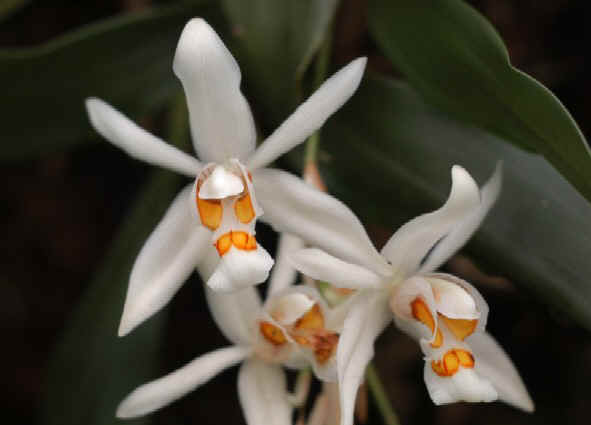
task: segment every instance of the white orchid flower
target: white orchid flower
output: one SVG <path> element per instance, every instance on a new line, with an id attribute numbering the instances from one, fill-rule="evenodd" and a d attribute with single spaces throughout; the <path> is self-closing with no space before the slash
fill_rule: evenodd
<path id="1" fill-rule="evenodd" d="M 128 418 L 142 416 L 167 405 L 200 386 L 225 369 L 243 361 L 238 378 L 238 394 L 248 425 L 290 425 L 294 400 L 302 398 L 288 393 L 285 374 L 282 367 L 299 368 L 307 367 L 311 363 L 317 375 L 322 379 L 336 380 L 336 349 L 339 335 L 330 329 L 331 316 L 319 293 L 311 288 L 300 286 L 292 287 L 287 274 L 282 274 L 282 278 L 273 279 L 268 292 L 273 294 L 263 306 L 255 288 L 249 287 L 228 294 L 216 292 L 205 286 L 208 303 L 212 314 L 221 331 L 234 345 L 200 356 L 185 366 L 170 374 L 141 386 L 132 392 L 118 407 L 117 417 Z M 209 255 L 199 268 L 202 275 L 207 276 L 215 271 L 216 253 Z M 279 264 L 282 257 L 278 256 Z M 277 284 L 280 288 L 273 288 Z"/>
<path id="2" fill-rule="evenodd" d="M 343 328 L 337 352 L 338 376 L 341 394 L 342 425 L 352 425 L 354 399 L 366 366 L 373 355 L 373 343 L 393 316 L 398 327 L 418 339 L 425 357 L 424 378 L 431 398 L 437 405 L 461 400 L 472 401 L 491 401 L 498 398 L 527 411 L 533 411 L 533 404 L 524 385 L 510 360 L 490 335 L 484 332 L 488 311 L 487 305 L 476 289 L 456 276 L 431 273 L 462 247 L 478 227 L 499 194 L 501 183 L 501 166 L 480 191 L 471 176 L 461 167 L 455 165 L 452 169 L 452 188 L 447 202 L 438 210 L 418 217 L 405 224 L 390 239 L 379 254 L 370 242 L 358 219 L 342 204 L 334 202 L 332 207 L 335 217 L 341 217 L 340 227 L 343 235 L 348 235 L 336 257 L 318 249 L 304 249 L 291 256 L 295 268 L 314 279 L 329 282 L 338 287 L 360 290 L 353 297 Z M 359 256 L 360 252 L 365 252 L 364 258 Z"/>
<path id="3" fill-rule="evenodd" d="M 96 98 L 87 98 L 86 105 L 91 123 L 102 136 L 134 157 L 195 178 L 195 182 L 182 192 L 142 249 L 133 267 L 119 334 L 124 335 L 164 306 L 194 269 L 207 244 L 214 243 L 219 255 L 217 267 L 207 282 L 210 288 L 221 291 L 235 290 L 265 281 L 274 262 L 265 249 L 258 245 L 255 236 L 255 221 L 264 211 L 271 211 L 270 223 L 279 226 L 285 221 L 297 222 L 296 228 L 308 227 L 304 234 L 315 226 L 314 217 L 298 209 L 299 204 L 308 202 L 308 193 L 313 190 L 298 179 L 284 172 L 262 168 L 303 141 L 321 126 L 358 88 L 366 63 L 365 57 L 354 60 L 330 78 L 255 150 L 256 132 L 250 109 L 240 90 L 241 73 L 237 63 L 213 29 L 203 19 L 195 18 L 187 23 L 181 35 L 174 59 L 173 70 L 182 83 L 187 98 L 193 143 L 199 160 L 181 151 L 142 129 L 105 102 Z M 277 209 L 290 211 L 287 215 L 274 213 Z M 288 200 L 279 192 L 292 191 Z M 264 190 L 264 196 L 258 197 L 259 190 Z"/>

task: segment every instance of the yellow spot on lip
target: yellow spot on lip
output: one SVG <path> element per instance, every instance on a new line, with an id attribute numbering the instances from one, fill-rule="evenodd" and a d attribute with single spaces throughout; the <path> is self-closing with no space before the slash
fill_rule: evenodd
<path id="1" fill-rule="evenodd" d="M 294 325 L 294 329 L 298 331 L 305 330 L 321 329 L 324 328 L 324 318 L 318 303 L 315 303 L 312 308 L 296 321 Z"/>
<path id="2" fill-rule="evenodd" d="M 452 319 L 445 316 L 439 313 L 439 318 L 443 320 L 445 324 L 450 330 L 458 340 L 462 341 L 474 332 L 478 323 L 478 319 Z"/>
<path id="3" fill-rule="evenodd" d="M 271 323 L 267 322 L 260 322 L 260 329 L 261 333 L 266 340 L 275 346 L 279 346 L 283 345 L 287 342 L 287 338 L 281 329 Z"/>
<path id="4" fill-rule="evenodd" d="M 249 193 L 247 193 L 235 201 L 234 208 L 236 216 L 240 222 L 246 224 L 250 222 L 255 218 L 255 214 L 251 198 Z"/>
<path id="5" fill-rule="evenodd" d="M 200 199 L 197 194 L 196 202 L 199 214 L 202 225 L 212 230 L 216 230 L 220 226 L 222 219 L 223 207 L 220 200 L 208 200 Z"/>
<path id="6" fill-rule="evenodd" d="M 413 317 L 419 321 L 424 324 L 430 329 L 432 333 L 435 331 L 435 324 L 433 316 L 425 302 L 420 298 L 417 297 L 411 304 L 411 309 Z"/>

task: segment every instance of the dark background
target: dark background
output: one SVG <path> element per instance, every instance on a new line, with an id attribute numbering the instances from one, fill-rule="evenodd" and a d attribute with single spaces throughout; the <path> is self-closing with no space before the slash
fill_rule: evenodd
<path id="1" fill-rule="evenodd" d="M 148 175 L 150 167 L 132 160 L 107 143 L 102 142 L 67 153 L 55 153 L 33 161 L 3 164 L 0 174 L 1 207 L 0 218 L 0 325 L 2 334 L 0 395 L 3 423 L 36 423 L 43 397 L 48 358 L 68 318 L 101 260 L 132 201 Z M 551 311 L 511 284 L 510 279 L 473 274 L 458 257 L 449 266 L 450 270 L 473 280 L 490 304 L 489 331 L 498 338 L 517 365 L 537 407 L 535 415 L 527 415 L 501 403 L 483 404 L 458 404 L 435 408 L 429 399 L 422 377 L 423 362 L 418 345 L 392 327 L 378 340 L 376 362 L 402 424 L 582 424 L 589 424 L 591 365 L 591 341 L 587 331 Z M 507 45 L 513 64 L 548 86 L 567 107 L 586 135 L 590 135 L 590 94 L 586 24 L 590 16 L 584 1 L 551 0 L 541 1 L 480 0 L 470 2 L 494 24 Z M 144 7 L 149 2 L 111 0 L 98 2 L 35 1 L 0 25 L 0 46 L 11 47 L 35 45 L 90 22 Z M 159 370 L 154 373 L 155 378 L 182 365 L 196 356 L 227 344 L 209 317 L 198 278 L 194 276 L 173 299 Z M 157 424 L 243 423 L 235 388 L 236 369 L 232 369 L 178 402 L 153 415 Z M 334 56 L 338 58 L 370 53 L 370 67 L 387 69 L 365 32 L 364 1 L 343 0 L 337 19 Z M 142 123 L 159 134 L 163 117 L 156 116 Z M 380 247 L 393 229 L 376 229 L 373 236 Z M 275 242 L 273 232 L 263 227 L 263 244 L 271 250 Z M 381 420 L 370 403 L 370 423 L 379 424 Z"/>

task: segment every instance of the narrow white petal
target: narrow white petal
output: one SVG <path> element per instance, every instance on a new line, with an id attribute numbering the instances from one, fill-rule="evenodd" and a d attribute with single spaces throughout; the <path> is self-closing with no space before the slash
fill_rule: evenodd
<path id="1" fill-rule="evenodd" d="M 209 245 L 210 231 L 197 225 L 187 200 L 193 187 L 188 186 L 177 195 L 161 221 L 145 243 L 138 256 L 132 269 L 126 300 L 119 330 L 119 336 L 125 335 L 145 320 L 158 311 L 170 300 L 192 272 Z"/>
<path id="2" fill-rule="evenodd" d="M 265 212 L 262 219 L 268 222 L 279 232 L 287 232 L 300 237 L 309 244 L 320 248 L 345 261 L 361 265 L 375 272 L 386 276 L 391 274 L 391 268 L 386 261 L 376 250 L 359 220 L 349 208 L 337 199 L 312 187 L 299 178 L 287 172 L 271 169 L 260 169 L 253 173 L 253 180 L 258 200 Z"/>
<path id="3" fill-rule="evenodd" d="M 304 425 L 323 425 L 327 424 L 329 404 L 328 396 L 324 393 L 320 393 L 317 397 L 314 403 L 313 407 L 307 420 Z"/>
<path id="4" fill-rule="evenodd" d="M 274 266 L 271 272 L 269 286 L 267 292 L 267 297 L 270 297 L 295 283 L 297 272 L 293 266 L 289 258 L 291 254 L 303 248 L 305 243 L 299 238 L 287 233 L 280 233 L 279 240 Z"/>
<path id="5" fill-rule="evenodd" d="M 480 190 L 480 206 L 475 210 L 454 229 L 441 240 L 429 255 L 427 259 L 420 269 L 423 273 L 435 270 L 448 260 L 453 255 L 467 242 L 478 228 L 499 196 L 502 184 L 502 163 L 499 162 L 492 176 Z"/>
<path id="6" fill-rule="evenodd" d="M 391 263 L 394 268 L 400 270 L 403 276 L 407 277 L 415 273 L 419 268 L 421 262 L 438 241 L 454 229 L 479 207 L 480 201 L 478 187 L 473 179 L 463 168 L 456 165 L 452 169 L 452 186 L 448 200 L 441 208 L 433 212 L 421 215 L 405 224 L 396 232 L 382 249 L 382 253 Z"/>
<path id="7" fill-rule="evenodd" d="M 238 389 L 239 397 L 247 425 L 291 425 L 292 407 L 288 400 L 286 376 L 280 366 L 269 364 L 255 358 L 250 358 L 240 368 L 238 379 Z"/>
<path id="8" fill-rule="evenodd" d="M 257 245 L 257 249 L 250 251 L 241 250 L 233 247 L 221 257 L 216 269 L 207 282 L 208 287 L 216 291 L 229 292 L 237 290 L 264 282 L 267 278 L 270 270 L 273 265 L 273 260 L 265 249 L 261 245 Z"/>
<path id="9" fill-rule="evenodd" d="M 244 185 L 242 182 L 241 178 L 230 172 L 222 165 L 217 165 L 212 172 L 206 179 L 201 186 L 199 192 L 199 197 L 202 199 L 222 199 L 231 196 L 238 195 L 244 191 Z"/>
<path id="10" fill-rule="evenodd" d="M 492 336 L 486 333 L 476 333 L 467 338 L 467 341 L 473 350 L 476 361 L 475 366 L 475 371 L 490 381 L 498 393 L 499 399 L 518 408 L 528 412 L 534 412 L 534 404 L 520 376 L 512 362 L 505 352 L 495 340 Z"/>
<path id="11" fill-rule="evenodd" d="M 447 377 L 441 377 L 434 372 L 431 366 L 430 362 L 425 362 L 424 371 L 424 379 L 431 398 L 436 405 L 448 404 L 459 401 L 478 402 L 490 402 L 496 400 L 498 396 L 495 389 L 488 380 L 480 376 L 472 369 L 460 368 L 453 376 Z"/>
<path id="12" fill-rule="evenodd" d="M 187 23 L 181 35 L 174 58 L 173 69 L 183 85 L 187 99 L 194 146 L 199 158 L 205 161 L 222 162 L 226 159 L 233 158 L 244 159 L 254 150 L 256 139 L 256 132 L 249 106 L 240 90 L 241 73 L 237 63 L 214 30 L 202 18 L 195 18 Z"/>
<path id="13" fill-rule="evenodd" d="M 313 248 L 311 249 L 304 249 L 292 254 L 291 259 L 292 263 L 297 270 L 313 279 L 323 281 L 340 288 L 358 289 L 373 288 L 383 288 L 387 283 L 385 278 L 364 267 L 349 263 L 332 256 L 321 250 Z"/>
<path id="14" fill-rule="evenodd" d="M 198 174 L 202 165 L 197 159 L 172 146 L 141 128 L 107 103 L 97 98 L 86 98 L 85 103 L 90 120 L 95 130 L 110 142 L 121 149 L 134 158 L 178 172 L 187 176 L 193 177 Z"/>
<path id="15" fill-rule="evenodd" d="M 373 345 L 375 340 L 389 322 L 392 316 L 388 308 L 387 295 L 379 291 L 366 291 L 355 295 L 356 299 L 350 310 L 345 322 L 337 350 L 338 378 L 340 395 L 341 413 L 341 425 L 352 425 L 356 395 L 363 378 L 366 366 L 374 355 Z"/>
<path id="16" fill-rule="evenodd" d="M 268 165 L 278 157 L 303 141 L 322 126 L 328 118 L 338 110 L 353 94 L 357 89 L 363 75 L 367 59 L 363 57 L 353 61 L 336 73 L 322 84 L 306 101 L 297 108 L 292 115 L 263 142 L 248 160 L 247 167 L 252 170 Z"/>
<path id="17" fill-rule="evenodd" d="M 161 378 L 140 386 L 131 393 L 122 401 L 117 410 L 117 418 L 131 418 L 144 415 L 159 409 L 177 400 L 206 382 L 225 369 L 243 360 L 249 353 L 249 348 L 233 346 L 214 351 L 199 357 L 183 367 Z"/>
<path id="18" fill-rule="evenodd" d="M 250 343 L 256 320 L 261 311 L 262 305 L 259 295 L 254 287 L 250 287 L 230 293 L 222 293 L 215 291 L 204 285 L 206 297 L 211 314 L 218 327 L 227 339 L 236 344 L 240 344 L 245 345 Z"/>

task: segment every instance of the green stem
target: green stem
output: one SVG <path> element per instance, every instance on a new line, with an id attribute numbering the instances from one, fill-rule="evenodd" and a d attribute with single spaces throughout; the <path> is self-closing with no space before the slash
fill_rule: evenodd
<path id="1" fill-rule="evenodd" d="M 397 416 L 392 407 L 381 380 L 373 363 L 370 363 L 366 370 L 366 381 L 370 391 L 386 425 L 399 425 L 399 421 Z"/>
<path id="2" fill-rule="evenodd" d="M 314 90 L 322 84 L 326 77 L 330 61 L 332 37 L 330 30 L 321 46 L 316 59 L 314 73 Z M 304 160 L 304 168 L 309 164 L 316 162 L 319 142 L 320 138 L 320 131 L 316 131 L 308 140 L 306 143 L 306 148 Z"/>

